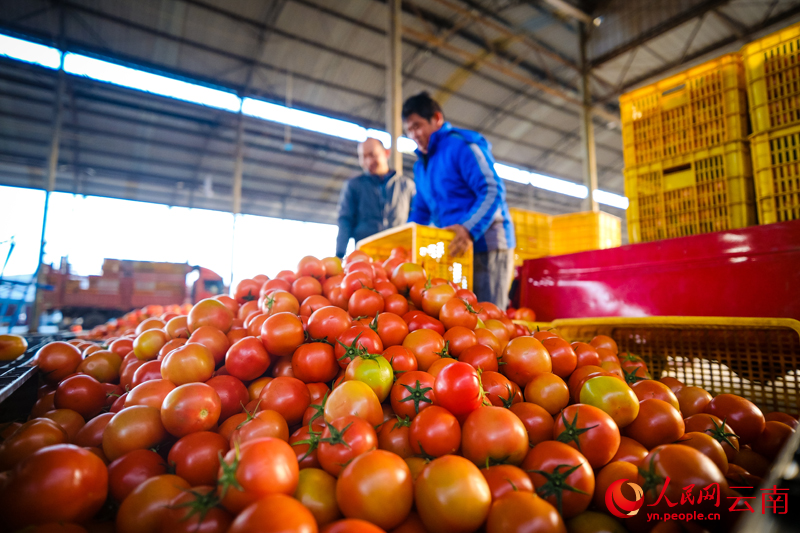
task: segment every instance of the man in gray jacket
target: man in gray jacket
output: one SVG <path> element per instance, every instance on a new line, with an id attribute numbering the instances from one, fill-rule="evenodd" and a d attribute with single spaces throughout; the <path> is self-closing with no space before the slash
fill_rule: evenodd
<path id="1" fill-rule="evenodd" d="M 406 177 L 397 175 L 388 165 L 388 151 L 378 139 L 369 138 L 358 145 L 359 164 L 365 173 L 346 182 L 342 189 L 339 202 L 338 225 L 339 229 L 336 248 L 337 257 L 344 257 L 350 238 L 354 238 L 356 242 L 381 231 L 403 224 L 407 221 L 412 198 L 415 193 L 414 181 Z"/>

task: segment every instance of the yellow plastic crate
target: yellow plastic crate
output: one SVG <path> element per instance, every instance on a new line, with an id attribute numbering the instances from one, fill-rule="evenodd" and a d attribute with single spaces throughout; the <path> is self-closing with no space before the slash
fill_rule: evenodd
<path id="1" fill-rule="evenodd" d="M 545 214 L 514 208 L 510 208 L 510 215 L 514 224 L 516 241 L 515 260 L 515 265 L 521 265 L 524 260 L 547 256 L 551 254 L 551 228 L 552 216 Z"/>
<path id="2" fill-rule="evenodd" d="M 624 160 L 627 167 L 637 166 L 732 141 L 744 139 L 748 134 L 746 85 L 741 57 L 737 54 L 728 54 L 650 85 L 620 96 Z"/>
<path id="3" fill-rule="evenodd" d="M 800 219 L 800 125 L 788 128 L 755 135 L 751 139 L 752 155 L 759 220 L 761 224 L 765 224 Z"/>
<path id="4" fill-rule="evenodd" d="M 552 322 L 557 332 L 569 341 L 587 341 L 599 334 L 608 335 L 616 341 L 622 354 L 629 352 L 640 356 L 645 360 L 654 379 L 668 376 L 675 377 L 686 385 L 702 387 L 712 394 L 731 393 L 746 397 L 766 412 L 777 410 L 800 415 L 800 396 L 797 378 L 800 367 L 800 322 L 792 319 L 711 317 L 666 317 L 616 318 L 559 319 Z"/>
<path id="5" fill-rule="evenodd" d="M 473 254 L 471 249 L 458 258 L 451 258 L 448 252 L 449 244 L 455 236 L 453 232 L 447 230 L 410 223 L 384 231 L 362 240 L 356 244 L 357 249 L 364 251 L 375 261 L 383 261 L 389 258 L 392 250 L 397 247 L 403 247 L 409 251 L 410 260 L 421 265 L 430 277 L 438 277 L 450 280 L 464 288 L 473 289 Z"/>
<path id="6" fill-rule="evenodd" d="M 621 221 L 619 217 L 601 211 L 595 212 L 584 212 L 553 216 L 552 221 L 552 244 L 551 249 L 553 255 L 560 255 L 585 251 L 603 249 L 616 247 L 621 245 Z"/>
<path id="7" fill-rule="evenodd" d="M 748 143 L 736 141 L 719 146 L 701 150 L 656 162 L 625 169 L 625 191 L 630 203 L 627 213 L 629 242 L 638 243 L 745 227 L 756 224 L 756 214 L 751 162 Z"/>
<path id="8" fill-rule="evenodd" d="M 784 128 L 800 122 L 800 24 L 796 24 L 744 46 L 741 51 L 744 59 L 752 129 L 754 133 L 762 133 L 778 128 Z"/>

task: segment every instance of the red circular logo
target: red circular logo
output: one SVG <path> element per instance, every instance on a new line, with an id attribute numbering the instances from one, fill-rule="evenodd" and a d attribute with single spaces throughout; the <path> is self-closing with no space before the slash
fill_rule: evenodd
<path id="1" fill-rule="evenodd" d="M 644 503 L 643 496 L 643 490 L 638 484 L 630 482 L 627 484 L 634 490 L 635 496 L 635 501 L 628 500 L 622 493 L 622 485 L 629 479 L 620 479 L 611 484 L 607 490 L 605 496 L 605 501 L 608 509 L 615 517 L 623 518 L 636 515 Z"/>

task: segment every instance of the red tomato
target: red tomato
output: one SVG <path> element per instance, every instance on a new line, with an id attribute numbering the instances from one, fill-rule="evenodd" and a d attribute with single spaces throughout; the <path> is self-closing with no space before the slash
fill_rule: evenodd
<path id="1" fill-rule="evenodd" d="M 215 366 L 215 361 L 212 353 L 204 345 L 193 343 L 189 343 L 169 353 L 161 362 L 161 377 L 179 386 L 189 383 L 206 381 L 212 377 Z"/>
<path id="2" fill-rule="evenodd" d="M 684 386 L 674 393 L 679 403 L 679 407 L 682 415 L 685 418 L 704 412 L 708 404 L 712 399 L 712 395 L 700 387 L 688 386 Z"/>
<path id="3" fill-rule="evenodd" d="M 263 344 L 258 338 L 252 337 L 246 337 L 231 346 L 228 350 L 225 357 L 225 366 L 228 372 L 233 376 L 245 381 L 253 380 L 264 374 L 269 366 L 271 361 L 269 356 Z"/>
<path id="4" fill-rule="evenodd" d="M 264 386 L 259 397 L 262 409 L 270 409 L 276 411 L 282 415 L 289 426 L 293 426 L 301 422 L 305 411 L 311 402 L 310 393 L 306 384 L 296 378 L 290 377 L 277 377 Z"/>
<path id="5" fill-rule="evenodd" d="M 406 372 L 416 371 L 418 369 L 418 365 L 415 356 L 406 348 L 402 346 L 391 346 L 383 351 L 383 357 L 388 360 L 396 376 Z"/>
<path id="6" fill-rule="evenodd" d="M 752 445 L 753 451 L 765 457 L 771 461 L 775 459 L 784 446 L 787 440 L 794 434 L 795 430 L 782 422 L 774 421 L 766 421 L 764 430 L 757 440 Z"/>
<path id="7" fill-rule="evenodd" d="M 407 313 L 409 309 L 408 301 L 405 296 L 398 294 L 393 294 L 388 296 L 384 296 L 384 300 L 385 304 L 384 308 L 386 312 L 390 312 L 401 317 Z"/>
<path id="8" fill-rule="evenodd" d="M 493 502 L 487 519 L 486 528 L 487 533 L 523 532 L 560 533 L 566 533 L 567 530 L 560 515 L 552 504 L 534 494 L 526 492 L 512 492 Z"/>
<path id="9" fill-rule="evenodd" d="M 325 340 L 330 343 L 335 343 L 336 339 L 350 327 L 351 323 L 351 318 L 345 310 L 332 306 L 328 306 L 316 310 L 310 315 L 307 328 L 309 336 L 313 339 L 321 340 Z"/>
<path id="10" fill-rule="evenodd" d="M 249 394 L 246 388 L 240 379 L 230 375 L 217 375 L 206 382 L 206 385 L 210 386 L 216 391 L 220 398 L 221 404 L 221 410 L 219 420 L 221 422 L 233 415 L 241 412 L 245 404 L 249 402 Z"/>
<path id="11" fill-rule="evenodd" d="M 713 415 L 724 420 L 733 430 L 743 444 L 754 443 L 765 429 L 765 419 L 763 413 L 751 402 L 739 396 L 731 394 L 720 394 L 712 399 L 705 408 L 705 413 Z"/>
<path id="12" fill-rule="evenodd" d="M 430 367 L 433 362 L 441 357 L 440 354 L 444 348 L 445 343 L 442 335 L 432 330 L 426 329 L 419 329 L 408 334 L 403 342 L 402 346 L 411 351 L 417 361 L 419 369 L 425 371 Z"/>
<path id="13" fill-rule="evenodd" d="M 544 339 L 541 342 L 550 355 L 552 363 L 552 373 L 566 380 L 577 366 L 577 355 L 567 341 L 559 337 L 555 336 Z"/>
<path id="14" fill-rule="evenodd" d="M 684 418 L 685 432 L 700 432 L 707 433 L 718 441 L 725 452 L 729 462 L 733 461 L 740 449 L 739 440 L 737 436 L 729 425 L 713 415 L 703 413 Z"/>
<path id="15" fill-rule="evenodd" d="M 363 419 L 356 416 L 346 416 L 336 419 L 325 426 L 317 452 L 317 456 L 321 467 L 333 476 L 338 477 L 345 465 L 356 457 L 369 451 L 376 449 L 378 445 L 377 434 L 371 425 Z"/>
<path id="16" fill-rule="evenodd" d="M 268 437 L 277 438 L 281 440 L 288 441 L 289 437 L 289 429 L 285 420 L 281 414 L 276 411 L 266 409 L 254 414 L 248 412 L 245 419 L 239 423 L 229 437 L 230 447 L 234 447 L 237 443 L 244 443 L 251 440 Z"/>
<path id="17" fill-rule="evenodd" d="M 409 332 L 408 326 L 400 316 L 390 312 L 385 312 L 377 315 L 370 325 L 370 328 L 374 330 L 379 336 L 384 347 L 400 346 Z"/>
<path id="18" fill-rule="evenodd" d="M 453 326 L 447 330 L 443 338 L 448 345 L 449 353 L 454 357 L 459 358 L 464 351 L 477 345 L 478 346 L 477 337 L 474 331 L 463 326 Z"/>
<path id="19" fill-rule="evenodd" d="M 434 331 L 440 335 L 444 335 L 445 331 L 443 323 L 437 319 L 429 316 L 421 311 L 411 311 L 401 316 L 407 322 L 410 333 L 422 329 L 429 329 Z"/>
<path id="20" fill-rule="evenodd" d="M 615 482 L 619 480 L 634 481 L 638 475 L 638 468 L 635 464 L 624 461 L 612 462 L 605 466 L 596 473 L 596 484 L 593 498 L 593 502 L 596 509 L 606 510 L 606 494 L 610 486 Z M 635 501 L 635 494 L 627 494 L 628 485 L 624 484 L 621 488 L 623 494 L 632 501 Z"/>
<path id="21" fill-rule="evenodd" d="M 7 474 L 0 488 L 0 499 L 3 503 L 0 518 L 4 528 L 13 531 L 32 525 L 54 522 L 85 522 L 96 514 L 106 501 L 108 486 L 108 474 L 104 463 L 93 453 L 73 445 L 63 444 L 47 447 L 32 454 L 20 462 Z"/>
<path id="22" fill-rule="evenodd" d="M 267 293 L 259 302 L 260 308 L 262 312 L 270 316 L 280 313 L 287 312 L 294 315 L 299 314 L 300 304 L 297 298 L 289 292 L 281 289 Z"/>
<path id="23" fill-rule="evenodd" d="M 579 342 L 573 342 L 571 346 L 576 354 L 577 358 L 577 367 L 582 367 L 591 365 L 594 366 L 600 366 L 601 361 L 599 355 L 594 347 L 587 343 Z"/>
<path id="24" fill-rule="evenodd" d="M 483 392 L 481 388 L 481 381 L 475 368 L 466 363 L 456 362 L 441 370 L 434 383 L 434 391 L 437 404 L 443 407 L 456 416 L 466 415 L 479 407 L 483 400 Z"/>
<path id="25" fill-rule="evenodd" d="M 67 378 L 60 382 L 56 390 L 54 398 L 54 406 L 58 409 L 72 409 L 87 419 L 91 418 L 97 414 L 105 407 L 106 393 L 101 383 L 91 376 L 78 374 Z"/>
<path id="26" fill-rule="evenodd" d="M 391 391 L 390 398 L 393 411 L 400 416 L 413 418 L 424 409 L 434 404 L 434 380 L 432 376 L 426 372 L 416 371 L 411 371 L 401 374 L 394 384 Z"/>
<path id="27" fill-rule="evenodd" d="M 720 444 L 712 437 L 706 433 L 696 432 L 688 432 L 683 435 L 675 444 L 685 445 L 693 448 L 699 451 L 704 455 L 712 460 L 723 473 L 728 471 L 728 461 L 725 452 Z"/>
<path id="28" fill-rule="evenodd" d="M 149 478 L 166 474 L 168 467 L 164 459 L 152 450 L 139 449 L 131 451 L 111 462 L 108 466 L 109 490 L 111 495 L 116 501 L 121 503 L 134 489 Z"/>
<path id="29" fill-rule="evenodd" d="M 293 494 L 297 486 L 299 469 L 295 453 L 289 444 L 279 439 L 271 438 L 264 438 L 246 442 L 238 449 L 232 449 L 225 456 L 220 466 L 218 477 L 219 482 L 218 489 L 222 505 L 232 513 L 238 513 L 255 501 L 272 494 Z"/>
<path id="30" fill-rule="evenodd" d="M 136 369 L 133 375 L 133 379 L 130 383 L 130 388 L 136 388 L 141 384 L 148 381 L 161 379 L 162 377 L 161 372 L 162 360 L 144 361 L 137 361 L 141 364 Z M 134 365 L 132 364 L 127 366 L 130 367 Z"/>
<path id="31" fill-rule="evenodd" d="M 262 283 L 252 279 L 242 279 L 237 285 L 234 292 L 233 297 L 239 305 L 241 305 L 249 301 L 257 300 Z"/>
<path id="32" fill-rule="evenodd" d="M 466 349 L 458 356 L 458 360 L 468 364 L 479 370 L 497 372 L 499 369 L 499 363 L 495 352 L 490 348 L 484 345 L 477 344 L 476 340 L 476 344 Z M 448 331 L 445 336 L 451 332 L 460 328 L 456 327 Z"/>
<path id="33" fill-rule="evenodd" d="M 103 434 L 102 448 L 107 458 L 112 461 L 133 450 L 152 448 L 164 440 L 167 435 L 161 420 L 160 410 L 146 406 L 131 406 L 115 414 L 109 422 Z"/>
<path id="34" fill-rule="evenodd" d="M 388 420 L 381 425 L 378 434 L 378 445 L 380 449 L 392 452 L 404 459 L 413 456 L 413 451 L 410 446 L 409 436 L 411 423 L 409 419 L 398 416 Z"/>
<path id="35" fill-rule="evenodd" d="M 554 416 L 568 405 L 570 397 L 567 385 L 562 379 L 554 374 L 544 373 L 533 377 L 526 386 L 524 392 L 525 400 L 543 407 L 550 414 Z"/>
<path id="36" fill-rule="evenodd" d="M 671 405 L 661 400 L 655 399 L 648 399 L 640 402 L 638 415 L 635 420 L 624 428 L 625 435 L 639 442 L 647 448 L 651 450 L 657 446 L 674 442 L 681 438 L 685 431 L 685 425 L 678 410 Z"/>
<path id="37" fill-rule="evenodd" d="M 527 402 L 521 402 L 512 405 L 510 409 L 523 423 L 527 431 L 530 446 L 534 446 L 542 442 L 552 439 L 554 422 L 552 416 L 543 408 L 535 404 Z"/>
<path id="38" fill-rule="evenodd" d="M 534 492 L 534 487 L 527 473 L 521 469 L 515 466 L 504 464 L 500 464 L 481 469 L 481 472 L 488 484 L 494 501 L 508 493 L 520 491 L 521 492 Z"/>
<path id="39" fill-rule="evenodd" d="M 295 431 L 290 437 L 288 442 L 292 447 L 297 458 L 301 472 L 305 469 L 316 469 L 320 468 L 317 452 L 321 437 L 322 428 L 314 429 L 308 425 L 304 425 Z"/>
<path id="40" fill-rule="evenodd" d="M 187 323 L 190 333 L 202 326 L 213 326 L 225 333 L 229 331 L 233 322 L 233 313 L 220 301 L 212 298 L 208 298 L 200 301 L 192 307 L 187 317 Z"/>
<path id="41" fill-rule="evenodd" d="M 302 302 L 309 297 L 322 295 L 322 285 L 316 278 L 309 276 L 300 276 L 292 283 L 291 290 L 291 294 L 300 302 Z"/>
<path id="42" fill-rule="evenodd" d="M 431 406 L 421 411 L 412 421 L 409 433 L 410 444 L 414 453 L 423 455 L 427 457 L 440 457 L 447 454 L 455 453 L 461 446 L 461 430 L 457 418 L 443 407 Z"/>
<path id="43" fill-rule="evenodd" d="M 335 357 L 334 349 L 331 345 L 321 342 L 311 342 L 298 347 L 292 356 L 292 369 L 295 377 L 306 383 L 325 382 L 329 382 L 335 378 L 341 368 Z"/>
<path id="44" fill-rule="evenodd" d="M 116 516 L 115 529 L 117 533 L 142 533 L 159 531 L 162 520 L 168 511 L 167 507 L 172 500 L 190 488 L 189 484 L 180 477 L 168 474 L 153 477 L 146 480 L 133 490 L 120 506 Z"/>
<path id="45" fill-rule="evenodd" d="M 421 266 L 414 263 L 407 262 L 401 264 L 396 267 L 391 276 L 391 281 L 397 288 L 400 294 L 406 294 L 411 286 L 418 281 L 426 279 L 426 274 L 424 270 Z"/>
<path id="46" fill-rule="evenodd" d="M 590 405 L 575 404 L 565 408 L 556 418 L 553 431 L 554 440 L 565 443 L 579 451 L 585 456 L 592 468 L 597 469 L 608 463 L 618 451 L 620 440 L 620 430 L 612 418 L 603 411 Z"/>
<path id="47" fill-rule="evenodd" d="M 676 410 L 680 410 L 680 404 L 675 394 L 671 391 L 667 385 L 653 380 L 642 380 L 634 383 L 630 386 L 640 401 L 647 399 L 658 399 L 666 402 L 673 406 Z"/>
<path id="48" fill-rule="evenodd" d="M 555 441 L 547 441 L 539 444 L 530 450 L 520 467 L 529 473 L 537 494 L 556 507 L 561 515 L 566 518 L 576 516 L 586 510 L 591 501 L 595 486 L 594 474 L 586 458 L 575 449 L 563 443 Z"/>
<path id="49" fill-rule="evenodd" d="M 490 371 L 486 371 L 481 374 L 482 385 L 486 398 L 492 405 L 509 408 L 514 404 L 522 401 L 522 397 L 516 393 L 516 385 L 503 375 L 498 372 Z"/>
<path id="50" fill-rule="evenodd" d="M 0 471 L 8 470 L 16 465 L 40 449 L 54 445 L 67 443 L 69 439 L 67 432 L 56 422 L 48 418 L 34 418 L 21 426 L 0 444 Z"/>
<path id="51" fill-rule="evenodd" d="M 765 415 L 765 421 L 774 421 L 781 422 L 796 430 L 798 425 L 798 419 L 786 413 L 778 412 L 770 412 Z"/>
<path id="52" fill-rule="evenodd" d="M 212 485 L 216 483 L 220 463 L 219 458 L 227 454 L 229 447 L 227 440 L 220 434 L 207 431 L 199 431 L 180 438 L 172 447 L 169 452 L 168 459 L 169 464 L 173 467 L 176 474 L 187 481 L 193 486 L 204 485 Z"/>
<path id="53" fill-rule="evenodd" d="M 124 406 L 127 407 L 138 405 L 143 405 L 152 407 L 160 410 L 164 400 L 169 393 L 175 389 L 175 385 L 169 381 L 161 379 L 154 379 L 145 382 L 138 385 L 125 396 Z"/>
<path id="54" fill-rule="evenodd" d="M 88 421 L 77 433 L 71 443 L 81 447 L 102 447 L 102 441 L 103 433 L 110 420 L 115 415 L 112 413 L 103 413 Z"/>
<path id="55" fill-rule="evenodd" d="M 190 491 L 182 492 L 169 503 L 162 517 L 161 528 L 161 533 L 225 533 L 233 520 L 233 516 L 216 504 L 215 490 L 213 486 L 194 486 Z"/>
<path id="56" fill-rule="evenodd" d="M 521 387 L 525 387 L 530 380 L 537 374 L 552 371 L 552 364 L 550 356 L 542 343 L 532 337 L 519 337 L 510 341 L 504 350 L 502 360 L 505 364 L 501 368 L 501 372 Z"/>
<path id="57" fill-rule="evenodd" d="M 316 533 L 318 529 L 314 515 L 299 501 L 283 494 L 270 494 L 250 505 L 238 515 L 229 529 L 227 533 L 277 533 L 282 532 L 305 533 Z"/>
<path id="58" fill-rule="evenodd" d="M 305 333 L 302 322 L 298 316 L 288 312 L 281 312 L 271 316 L 263 323 L 261 333 L 261 339 L 267 351 L 271 355 L 280 356 L 289 356 L 305 341 Z"/>
<path id="59" fill-rule="evenodd" d="M 385 302 L 383 296 L 377 291 L 371 288 L 361 288 L 354 291 L 348 300 L 348 311 L 351 316 L 356 317 L 374 317 L 379 313 L 384 311 Z"/>
<path id="60" fill-rule="evenodd" d="M 528 435 L 525 427 L 521 420 L 511 411 L 502 407 L 488 406 L 482 406 L 471 412 L 463 424 L 461 448 L 463 456 L 479 466 L 503 463 L 518 465 L 523 461 L 529 449 Z"/>
<path id="61" fill-rule="evenodd" d="M 642 444 L 626 436 L 621 436 L 619 449 L 610 462 L 621 461 L 631 463 L 637 466 L 639 466 L 642 460 L 646 457 L 649 452 Z"/>
<path id="62" fill-rule="evenodd" d="M 177 437 L 181 437 L 197 431 L 206 431 L 212 428 L 217 424 L 221 411 L 221 399 L 214 388 L 204 383 L 189 383 L 176 388 L 167 395 L 161 407 L 161 418 L 163 426 L 168 432 Z"/>
<path id="63" fill-rule="evenodd" d="M 471 304 L 459 297 L 457 291 L 454 297 L 446 301 L 439 311 L 438 317 L 444 325 L 445 329 L 449 330 L 454 327 L 461 326 L 473 331 L 477 325 L 478 314 Z"/>
<path id="64" fill-rule="evenodd" d="M 220 330 L 210 326 L 202 326 L 193 331 L 188 342 L 196 343 L 204 345 L 212 354 L 215 361 L 215 365 L 219 365 L 224 361 L 226 353 L 230 345 L 227 335 Z"/>
<path id="65" fill-rule="evenodd" d="M 401 524 L 408 515 L 414 502 L 411 472 L 405 462 L 395 454 L 381 450 L 374 450 L 355 457 L 340 474 L 336 487 L 337 502 L 342 512 L 346 517 L 366 520 L 387 530 Z"/>
<path id="66" fill-rule="evenodd" d="M 349 328 L 336 338 L 334 354 L 341 368 L 345 369 L 349 363 L 357 357 L 363 352 L 371 354 L 378 354 L 383 352 L 383 344 L 378 334 L 367 326 L 356 325 Z"/>
<path id="67" fill-rule="evenodd" d="M 427 530 L 445 533 L 477 530 L 488 516 L 491 503 L 491 494 L 488 484 L 478 468 L 464 457 L 448 455 L 434 460 L 423 469 L 415 483 L 415 500 L 418 512 Z"/>

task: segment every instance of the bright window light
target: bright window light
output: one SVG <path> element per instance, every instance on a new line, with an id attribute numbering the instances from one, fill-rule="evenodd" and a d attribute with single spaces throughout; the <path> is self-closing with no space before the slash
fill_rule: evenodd
<path id="1" fill-rule="evenodd" d="M 68 73 L 146 92 L 202 105 L 227 110 L 233 112 L 238 112 L 242 101 L 236 94 L 191 83 L 127 67 L 102 60 L 67 52 L 64 59 L 64 70 Z"/>
<path id="2" fill-rule="evenodd" d="M 531 180 L 530 183 L 535 187 L 563 194 L 582 199 L 588 197 L 588 189 L 586 186 L 536 173 L 530 173 Z"/>
<path id="3" fill-rule="evenodd" d="M 288 108 L 284 106 L 250 98 L 244 98 L 242 104 L 242 113 L 246 115 L 299 128 L 358 142 L 364 141 L 367 137 L 367 130 L 357 124 L 320 115 L 301 110 Z"/>
<path id="4" fill-rule="evenodd" d="M 25 62 L 34 64 L 53 69 L 59 69 L 61 61 L 61 53 L 58 49 L 24 40 L 4 35 L 0 35 L 0 56 L 3 56 Z"/>
<path id="5" fill-rule="evenodd" d="M 417 148 L 417 144 L 412 140 L 406 137 L 401 136 L 398 140 L 398 150 L 403 153 L 413 154 Z"/>
<path id="6" fill-rule="evenodd" d="M 531 180 L 531 176 L 530 172 L 503 164 L 499 163 L 495 163 L 494 168 L 498 175 L 503 179 L 523 184 L 530 184 Z"/>
<path id="7" fill-rule="evenodd" d="M 629 205 L 629 201 L 627 197 L 601 190 L 593 190 L 593 198 L 596 202 L 621 209 L 626 210 Z"/>
<path id="8" fill-rule="evenodd" d="M 368 129 L 366 133 L 368 138 L 374 138 L 380 141 L 386 149 L 391 149 L 391 135 L 387 132 L 379 130 L 372 129 Z"/>

